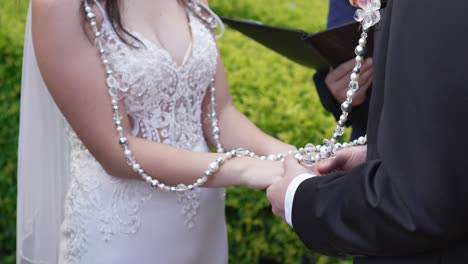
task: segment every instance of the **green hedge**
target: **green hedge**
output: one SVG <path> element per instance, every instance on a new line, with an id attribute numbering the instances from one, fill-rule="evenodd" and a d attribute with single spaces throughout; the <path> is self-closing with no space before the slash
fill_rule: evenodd
<path id="1" fill-rule="evenodd" d="M 219 42 L 232 92 L 236 106 L 266 132 L 280 139 L 295 145 L 302 145 L 308 142 L 316 142 L 333 131 L 334 120 L 323 110 L 311 81 L 312 71 L 290 62 L 246 38 L 237 32 L 227 28 L 226 34 Z M 2 0 L 0 7 L 0 124 L 0 207 L 1 216 L 0 221 L 0 263 L 13 264 L 15 260 L 16 155 L 18 126 L 19 98 L 23 33 L 27 1 Z M 263 191 L 254 191 L 243 188 L 229 188 L 226 204 L 230 252 L 230 263 L 240 264 L 271 263 L 297 263 L 342 264 L 350 261 L 322 257 L 307 252 L 290 228 L 272 215 L 270 207 Z M 230 17 L 256 19 L 271 24 L 314 31 L 324 28 L 327 9 L 327 0 L 300 0 L 294 1 L 268 0 L 239 0 L 233 1 L 211 0 L 210 4 L 217 13 Z"/>

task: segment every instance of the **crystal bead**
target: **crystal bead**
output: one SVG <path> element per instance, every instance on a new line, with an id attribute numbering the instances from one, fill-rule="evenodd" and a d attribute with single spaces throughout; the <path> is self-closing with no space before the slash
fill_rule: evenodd
<path id="1" fill-rule="evenodd" d="M 344 127 L 338 126 L 335 128 L 335 133 L 340 136 L 344 134 Z"/>
<path id="2" fill-rule="evenodd" d="M 357 91 L 359 88 L 359 83 L 356 81 L 351 81 L 348 85 L 348 89 L 350 90 Z"/>
<path id="3" fill-rule="evenodd" d="M 116 88 L 118 87 L 118 83 L 116 79 L 113 76 L 109 76 L 106 80 L 106 82 L 108 86 L 108 87 L 112 88 Z"/>
<path id="4" fill-rule="evenodd" d="M 366 144 L 366 140 L 367 141 L 365 137 L 362 136 L 358 138 L 358 143 L 362 145 Z"/>
<path id="5" fill-rule="evenodd" d="M 152 187 L 158 187 L 159 183 L 159 181 L 157 180 L 152 180 L 151 183 Z"/>
<path id="6" fill-rule="evenodd" d="M 177 184 L 176 191 L 179 192 L 183 192 L 187 190 L 187 186 L 183 184 L 179 184 L 178 186 Z"/>
<path id="7" fill-rule="evenodd" d="M 87 17 L 88 20 L 92 20 L 96 18 L 96 15 L 93 13 L 92 12 L 88 12 L 86 17 Z"/>
<path id="8" fill-rule="evenodd" d="M 133 164 L 132 169 L 133 167 L 133 171 L 138 172 L 140 169 L 140 165 L 138 163 L 134 163 L 136 164 Z"/>

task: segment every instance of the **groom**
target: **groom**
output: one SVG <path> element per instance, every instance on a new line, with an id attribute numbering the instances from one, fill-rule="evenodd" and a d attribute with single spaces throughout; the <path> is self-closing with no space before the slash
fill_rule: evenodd
<path id="1" fill-rule="evenodd" d="M 294 229 L 303 242 L 312 250 L 328 255 L 341 256 L 354 256 L 355 264 L 468 264 L 468 29 L 468 0 L 389 0 L 381 21 L 376 27 L 376 44 L 374 52 L 374 85 L 370 106 L 368 130 L 368 146 L 339 151 L 336 159 L 329 159 L 308 171 L 292 159 L 285 161 L 286 173 L 285 178 L 268 188 L 268 197 L 276 214 L 284 218 Z"/>

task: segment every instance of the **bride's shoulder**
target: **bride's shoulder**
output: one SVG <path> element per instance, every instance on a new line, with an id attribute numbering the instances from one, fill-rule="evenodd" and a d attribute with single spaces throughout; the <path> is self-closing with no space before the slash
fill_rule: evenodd
<path id="1" fill-rule="evenodd" d="M 63 47 L 69 47 L 69 49 L 78 49 L 79 43 L 86 39 L 85 31 L 83 26 L 84 22 L 81 6 L 81 1 L 77 0 L 70 1 L 56 0 L 32 0 L 32 36 L 37 57 L 39 62 L 44 61 L 52 63 L 55 60 L 51 58 L 59 58 L 55 54 L 64 49 Z"/>
<path id="2" fill-rule="evenodd" d="M 58 26 L 69 21 L 75 23 L 81 19 L 79 12 L 80 10 L 81 1 L 78 0 L 74 1 L 52 0 L 32 0 L 32 15 L 33 23 L 34 27 L 39 28 L 43 26 L 51 27 Z"/>

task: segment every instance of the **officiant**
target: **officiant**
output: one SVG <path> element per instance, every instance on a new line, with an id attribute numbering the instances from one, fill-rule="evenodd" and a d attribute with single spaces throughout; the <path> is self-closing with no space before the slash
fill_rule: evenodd
<path id="1" fill-rule="evenodd" d="M 350 60 L 333 69 L 327 70 L 318 70 L 313 78 L 317 91 L 323 106 L 328 112 L 332 113 L 337 121 L 341 113 L 340 105 L 344 100 L 346 96 L 347 84 L 349 77 L 354 66 L 354 60 Z M 353 110 L 348 118 L 347 125 L 352 127 L 351 140 L 355 139 L 366 134 L 369 105 L 369 97 L 370 89 L 372 84 L 373 76 L 372 60 L 368 59 L 362 69 L 361 76 L 360 89 L 353 101 Z M 327 22 L 327 28 L 331 28 L 345 24 L 353 21 L 353 16 L 356 8 L 350 5 L 347 1 L 341 0 L 329 0 L 329 12 Z"/>

